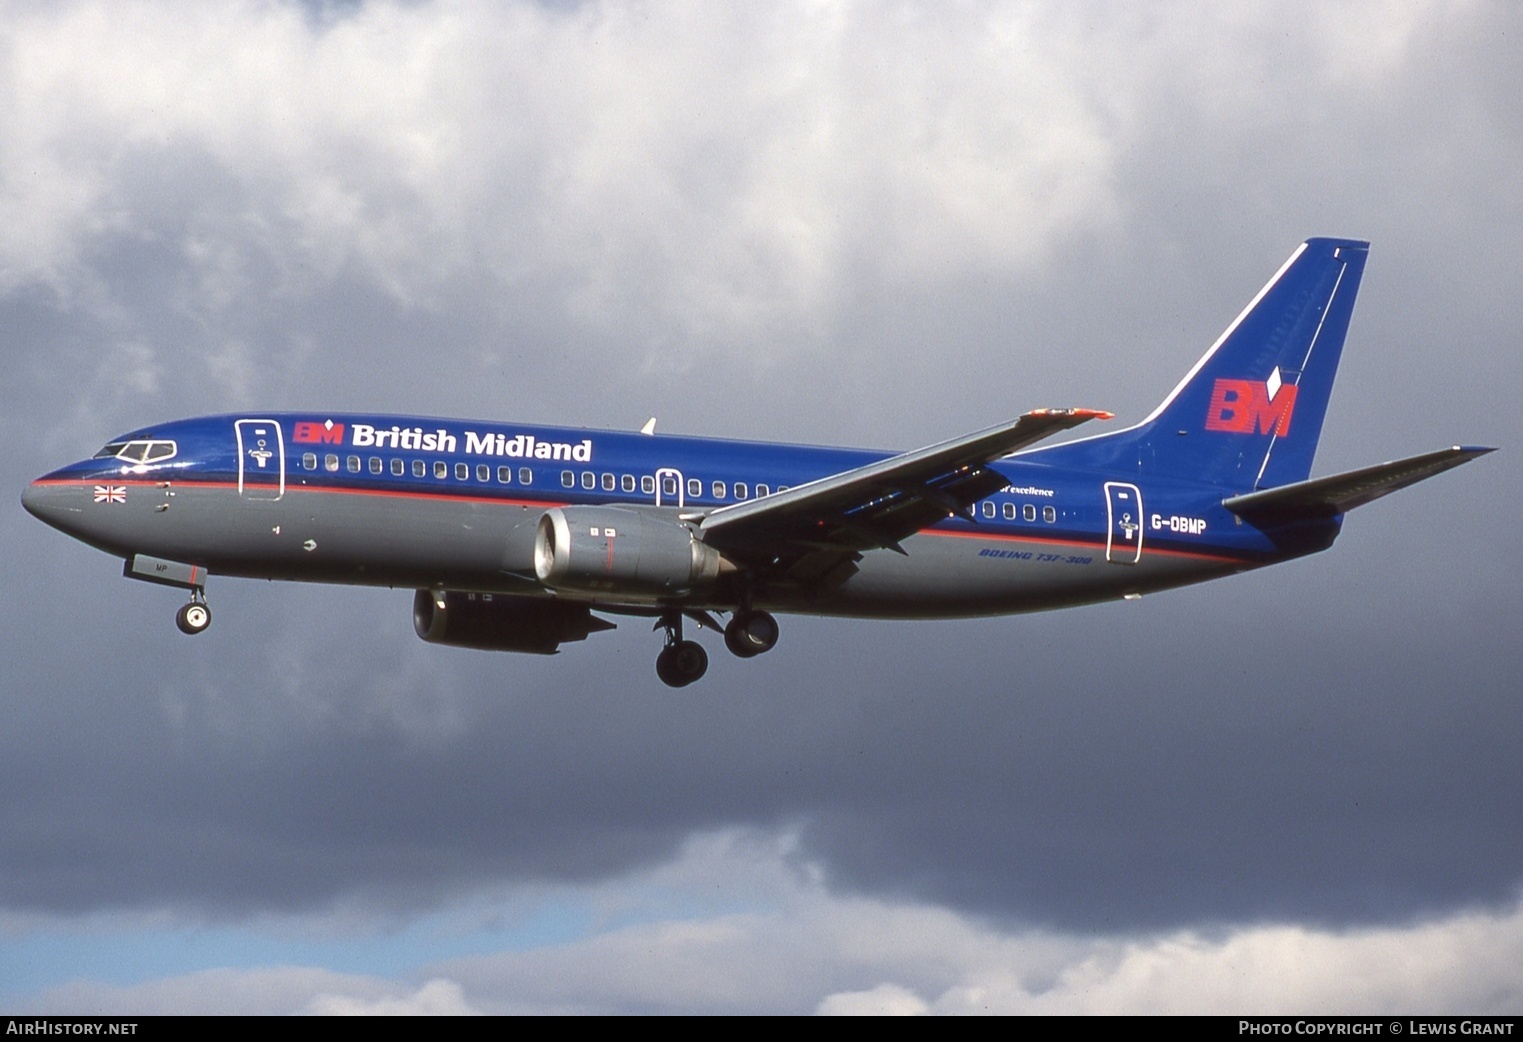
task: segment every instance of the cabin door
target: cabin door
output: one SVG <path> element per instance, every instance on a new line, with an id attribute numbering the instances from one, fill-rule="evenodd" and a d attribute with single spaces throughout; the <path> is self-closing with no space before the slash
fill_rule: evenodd
<path id="1" fill-rule="evenodd" d="M 234 422 L 238 456 L 238 490 L 243 499 L 272 501 L 282 499 L 285 489 L 286 463 L 282 433 L 279 423 L 271 420 L 243 419 Z"/>
<path id="2" fill-rule="evenodd" d="M 1107 526 L 1106 559 L 1111 563 L 1131 565 L 1139 561 L 1143 539 L 1143 520 L 1141 495 L 1137 485 L 1108 481 L 1104 486 L 1108 521 Z"/>
<path id="3" fill-rule="evenodd" d="M 675 506 L 679 508 L 684 507 L 684 479 L 681 472 L 672 468 L 660 468 L 655 475 L 656 487 L 655 506 Z"/>

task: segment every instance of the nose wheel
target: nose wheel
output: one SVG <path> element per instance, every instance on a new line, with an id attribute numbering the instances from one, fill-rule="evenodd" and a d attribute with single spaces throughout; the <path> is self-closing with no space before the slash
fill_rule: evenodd
<path id="1" fill-rule="evenodd" d="M 181 632 L 191 636 L 204 632 L 210 626 L 211 616 L 209 607 L 205 601 L 204 592 L 199 589 L 193 591 L 191 602 L 181 607 L 176 614 L 176 623 Z"/>

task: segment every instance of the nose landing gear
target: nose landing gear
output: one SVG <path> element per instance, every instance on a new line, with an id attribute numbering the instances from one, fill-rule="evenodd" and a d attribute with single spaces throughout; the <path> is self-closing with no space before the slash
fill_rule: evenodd
<path id="1" fill-rule="evenodd" d="M 205 631 L 210 626 L 211 614 L 205 595 L 205 584 L 208 572 L 205 566 L 158 558 L 143 554 L 136 554 L 124 560 L 123 575 L 128 578 L 189 590 L 190 602 L 182 606 L 176 614 L 176 624 L 182 633 L 195 635 Z"/>

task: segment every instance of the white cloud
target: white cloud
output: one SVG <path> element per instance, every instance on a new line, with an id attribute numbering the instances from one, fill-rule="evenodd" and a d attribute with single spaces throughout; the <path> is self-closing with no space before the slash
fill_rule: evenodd
<path id="1" fill-rule="evenodd" d="M 130 343 L 166 304 L 196 342 L 193 366 L 214 399 L 244 402 L 299 383 L 314 352 L 295 306 L 356 282 L 403 313 L 470 317 L 459 368 L 496 370 L 541 328 L 561 344 L 616 344 L 617 367 L 658 383 L 731 361 L 746 378 L 808 364 L 821 374 L 851 369 L 870 391 L 893 372 L 910 384 L 937 365 L 895 309 L 911 298 L 935 335 L 937 302 L 971 287 L 1038 286 L 1049 267 L 1098 248 L 1124 251 L 1147 236 L 1188 242 L 1204 222 L 1250 214 L 1277 251 L 1349 209 L 1306 163 L 1355 127 L 1386 149 L 1404 147 L 1406 110 L 1361 122 L 1414 80 L 1414 55 L 1435 6 L 1420 3 L 1391 18 L 1377 1 L 1288 15 L 1281 4 L 1230 10 L 985 4 L 555 5 L 458 0 L 446 3 L 371 3 L 315 20 L 296 2 L 209 7 L 169 3 L 32 5 L 6 10 L 0 76 L 0 290 L 37 286 L 107 317 Z M 161 272 L 167 299 L 147 297 L 113 265 Z M 1478 5 L 1443 6 L 1447 31 L 1461 37 Z M 1471 116 L 1470 140 L 1494 140 L 1483 117 Z M 1397 164 L 1372 160 L 1383 193 Z"/>
<path id="2" fill-rule="evenodd" d="M 315 996 L 304 1011 L 317 1015 L 363 1015 L 410 1016 L 471 1015 L 479 1013 L 467 1003 L 458 984 L 438 979 L 429 981 L 410 994 L 369 999 L 355 995 L 324 993 Z"/>
<path id="3" fill-rule="evenodd" d="M 978 267 L 1032 264 L 1071 234 L 1113 215 L 1109 145 L 1071 72 L 1077 40 L 1039 40 L 1044 27 L 1017 10 L 947 12 L 908 4 L 894 11 L 801 4 L 782 10 L 580 4 L 576 9 L 463 2 L 437 5 L 371 4 L 327 25 L 305 20 L 296 4 L 206 9 L 175 4 L 59 5 L 10 14 L 1 117 L 0 210 L 9 232 L 0 248 L 0 284 L 48 283 L 63 292 L 109 234 L 168 234 L 197 273 L 196 303 L 210 309 L 248 294 L 250 265 L 274 263 L 282 292 L 300 294 L 348 269 L 362 272 L 403 303 L 429 305 L 444 286 L 484 270 L 506 285 L 559 272 L 569 283 L 564 304 L 587 322 L 620 328 L 647 311 L 697 340 L 731 340 L 831 309 L 845 270 L 872 261 L 890 281 L 948 278 Z"/>
<path id="4" fill-rule="evenodd" d="M 586 909 L 593 925 L 585 938 L 568 943 L 528 945 L 432 964 L 396 980 L 295 966 L 208 971 L 126 987 L 106 987 L 83 980 L 11 1006 L 19 1011 L 330 1013 L 815 1012 L 831 1014 L 1202 1013 L 1505 1014 L 1523 1004 L 1516 968 L 1523 960 L 1523 908 L 1465 913 L 1409 926 L 1337 931 L 1292 924 L 1249 925 L 1205 934 L 1188 930 L 1124 937 L 1091 937 L 996 926 L 935 906 L 832 894 L 818 867 L 800 863 L 792 836 L 728 831 L 696 838 L 671 863 L 579 891 L 540 889 L 540 899 Z M 520 895 L 468 906 L 485 922 L 523 904 Z M 316 918 L 304 930 L 322 930 Z"/>
<path id="5" fill-rule="evenodd" d="M 1336 932 L 1301 926 L 1257 926 L 1230 931 L 1220 938 L 1207 938 L 1189 931 L 1119 942 L 1101 941 L 1064 966 L 1051 988 L 1035 988 L 996 966 L 968 966 L 963 981 L 934 997 L 934 1009 L 939 1012 L 1272 1014 L 1290 1011 L 1327 1014 L 1427 1012 L 1500 1014 L 1517 1010 L 1523 990 L 1513 969 L 1523 955 L 1523 914 L 1516 908 L 1499 915 L 1474 913 L 1408 927 Z"/>
<path id="6" fill-rule="evenodd" d="M 115 236 L 156 241 L 194 273 L 181 298 L 186 312 L 209 315 L 259 295 L 304 298 L 341 276 L 361 277 L 404 307 L 443 308 L 452 291 L 484 278 L 497 294 L 532 286 L 537 304 L 679 367 L 718 350 L 767 357 L 803 350 L 855 307 L 863 284 L 887 295 L 1036 270 L 1060 251 L 1119 231 L 1140 201 L 1126 184 L 1140 158 L 1156 176 L 1187 176 L 1238 201 L 1263 189 L 1211 184 L 1234 164 L 1176 169 L 1182 133 L 1192 140 L 1193 163 L 1292 142 L 1299 126 L 1343 118 L 1343 108 L 1305 109 L 1304 96 L 1348 93 L 1375 105 L 1406 72 L 1433 5 L 1414 5 L 1395 18 L 1378 2 L 1288 16 L 1280 4 L 1222 12 L 982 5 L 796 3 L 779 6 L 458 3 L 369 3 L 334 19 L 312 20 L 297 3 L 207 7 L 169 3 L 39 5 L 8 10 L 0 62 L 0 289 L 40 283 L 65 296 L 95 282 L 100 253 Z M 220 360 L 226 381 L 244 387 L 236 344 Z M 1267 179 L 1300 154 L 1288 148 L 1260 168 Z"/>
<path id="7" fill-rule="evenodd" d="M 900 1016 L 923 1015 L 931 1011 L 926 1002 L 909 990 L 895 985 L 884 984 L 868 991 L 836 994 L 823 999 L 816 1011 L 819 1015 Z"/>

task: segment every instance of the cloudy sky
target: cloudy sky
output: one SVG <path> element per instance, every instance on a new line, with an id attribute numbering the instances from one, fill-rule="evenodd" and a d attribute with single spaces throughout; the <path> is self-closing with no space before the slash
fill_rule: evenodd
<path id="1" fill-rule="evenodd" d="M 1523 7 L 1501 0 L 1252 4 L 1008 3 L 11 3 L 0 5 L 0 471 L 0 583 L 0 1007 L 8 1011 L 1518 1012 L 1523 1009 L 1523 663 L 1520 243 L 1523 239 Z M 1357 512 L 1330 553 L 1196 589 L 1046 616 L 925 625 L 786 618 L 777 651 L 746 663 L 719 653 L 704 683 L 672 692 L 653 676 L 657 637 L 630 623 L 548 659 L 436 648 L 413 637 L 408 592 L 215 581 L 216 626 L 192 642 L 173 628 L 174 592 L 119 579 L 120 564 L 26 517 L 16 499 L 27 481 L 138 425 L 205 412 L 348 408 L 635 429 L 654 413 L 664 431 L 908 449 L 1051 405 L 1145 415 L 1304 237 L 1368 237 L 1374 245 L 1316 467 L 1324 474 L 1463 442 L 1504 451 Z"/>

